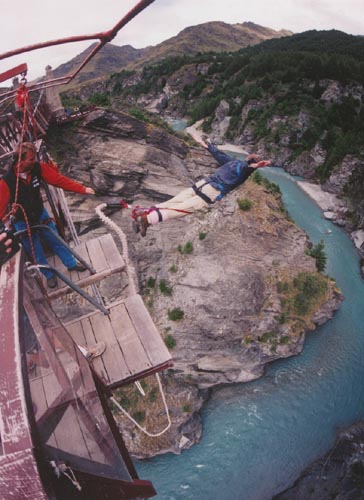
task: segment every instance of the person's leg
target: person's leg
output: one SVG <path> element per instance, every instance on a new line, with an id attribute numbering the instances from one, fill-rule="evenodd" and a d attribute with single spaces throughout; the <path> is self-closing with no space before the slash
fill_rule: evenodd
<path id="1" fill-rule="evenodd" d="M 77 261 L 70 251 L 60 242 L 55 237 L 50 231 L 44 230 L 42 233 L 42 237 L 48 246 L 61 260 L 65 267 L 69 269 L 73 268 L 77 265 Z M 47 223 L 46 225 L 58 234 L 57 228 L 52 220 L 51 222 L 48 212 L 44 209 L 41 216 L 40 221 L 41 225 L 45 222 Z"/>
<path id="2" fill-rule="evenodd" d="M 168 201 L 155 205 L 158 210 L 153 210 L 147 215 L 148 223 L 153 224 L 160 222 L 159 212 L 163 222 L 170 219 L 183 217 L 207 206 L 207 203 L 196 194 L 192 188 L 186 188 Z"/>
<path id="3" fill-rule="evenodd" d="M 32 233 L 32 244 L 36 261 L 37 264 L 48 265 L 48 262 L 45 255 L 43 247 L 41 243 L 39 233 L 36 231 Z M 22 237 L 22 244 L 30 260 L 33 262 L 33 254 L 30 243 L 28 237 L 24 234 Z M 13 224 L 17 232 L 18 231 L 23 230 L 27 228 L 26 223 L 22 221 L 17 222 Z M 45 276 L 48 279 L 52 278 L 55 274 L 51 271 L 46 269 L 41 269 L 41 271 Z"/>
<path id="4" fill-rule="evenodd" d="M 159 209 L 151 212 L 147 215 L 148 224 L 155 224 L 159 222 L 161 217 L 163 222 L 170 219 L 179 218 L 193 213 L 198 210 L 208 207 L 210 205 L 196 194 L 192 188 L 187 188 L 174 197 L 160 204 L 155 206 Z M 204 180 L 202 180 L 196 183 L 196 186 L 200 188 L 203 193 L 214 202 L 220 194 L 220 192 L 209 184 Z"/>

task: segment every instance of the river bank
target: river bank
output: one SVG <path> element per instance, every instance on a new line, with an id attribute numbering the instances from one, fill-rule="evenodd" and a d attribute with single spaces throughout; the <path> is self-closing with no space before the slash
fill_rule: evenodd
<path id="1" fill-rule="evenodd" d="M 201 120 L 183 130 L 196 140 L 201 140 L 206 134 L 199 128 L 202 124 L 203 120 Z M 224 143 L 224 144 L 217 146 L 222 150 L 231 152 L 244 155 L 249 154 L 243 147 L 228 143 Z"/>

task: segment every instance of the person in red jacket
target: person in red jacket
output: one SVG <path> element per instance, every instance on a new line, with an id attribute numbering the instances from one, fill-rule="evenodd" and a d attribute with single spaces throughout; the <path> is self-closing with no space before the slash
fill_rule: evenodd
<path id="1" fill-rule="evenodd" d="M 53 230 L 58 231 L 43 204 L 40 188 L 40 181 L 44 180 L 48 184 L 73 192 L 83 194 L 95 194 L 94 190 L 68 178 L 60 174 L 51 164 L 37 161 L 37 154 L 35 146 L 31 143 L 26 142 L 19 145 L 15 154 L 14 162 L 0 180 L 0 220 L 6 216 L 14 202 L 23 208 L 17 207 L 14 215 L 14 225 L 16 232 L 27 228 L 26 218 L 30 225 L 46 224 Z M 48 247 L 58 255 L 65 266 L 70 270 L 84 271 L 85 267 L 77 261 L 67 248 L 60 243 L 49 231 L 43 231 L 42 237 Z M 32 234 L 32 241 L 37 264 L 48 265 L 38 231 Z M 49 287 L 53 288 L 57 286 L 56 276 L 50 269 L 42 269 Z M 29 256 L 32 254 L 29 239 L 23 236 L 22 243 Z"/>

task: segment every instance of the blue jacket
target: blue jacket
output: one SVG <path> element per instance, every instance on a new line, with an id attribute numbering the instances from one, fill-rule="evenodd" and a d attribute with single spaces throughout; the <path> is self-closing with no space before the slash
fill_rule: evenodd
<path id="1" fill-rule="evenodd" d="M 229 156 L 226 154 L 218 150 L 217 146 L 213 144 L 208 144 L 208 150 L 221 166 L 210 176 L 205 180 L 210 184 L 221 192 L 221 193 L 217 199 L 220 199 L 238 186 L 244 183 L 250 175 L 254 172 L 254 168 L 249 166 L 246 160 L 241 161 Z"/>

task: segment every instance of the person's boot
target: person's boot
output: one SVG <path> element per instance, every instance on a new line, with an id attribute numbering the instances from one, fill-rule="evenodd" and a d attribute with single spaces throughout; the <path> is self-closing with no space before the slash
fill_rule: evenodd
<path id="1" fill-rule="evenodd" d="M 137 220 L 139 224 L 140 228 L 140 233 L 142 237 L 145 237 L 147 232 L 147 230 L 150 225 L 147 218 L 147 214 L 145 213 L 144 213 L 139 216 L 138 216 Z"/>
<path id="2" fill-rule="evenodd" d="M 57 287 L 57 279 L 56 275 L 54 275 L 49 278 L 47 278 L 47 286 L 52 289 Z"/>
<path id="3" fill-rule="evenodd" d="M 76 263 L 75 266 L 71 267 L 68 268 L 69 271 L 74 271 L 83 272 L 87 270 L 87 267 L 84 265 L 80 263 Z"/>

